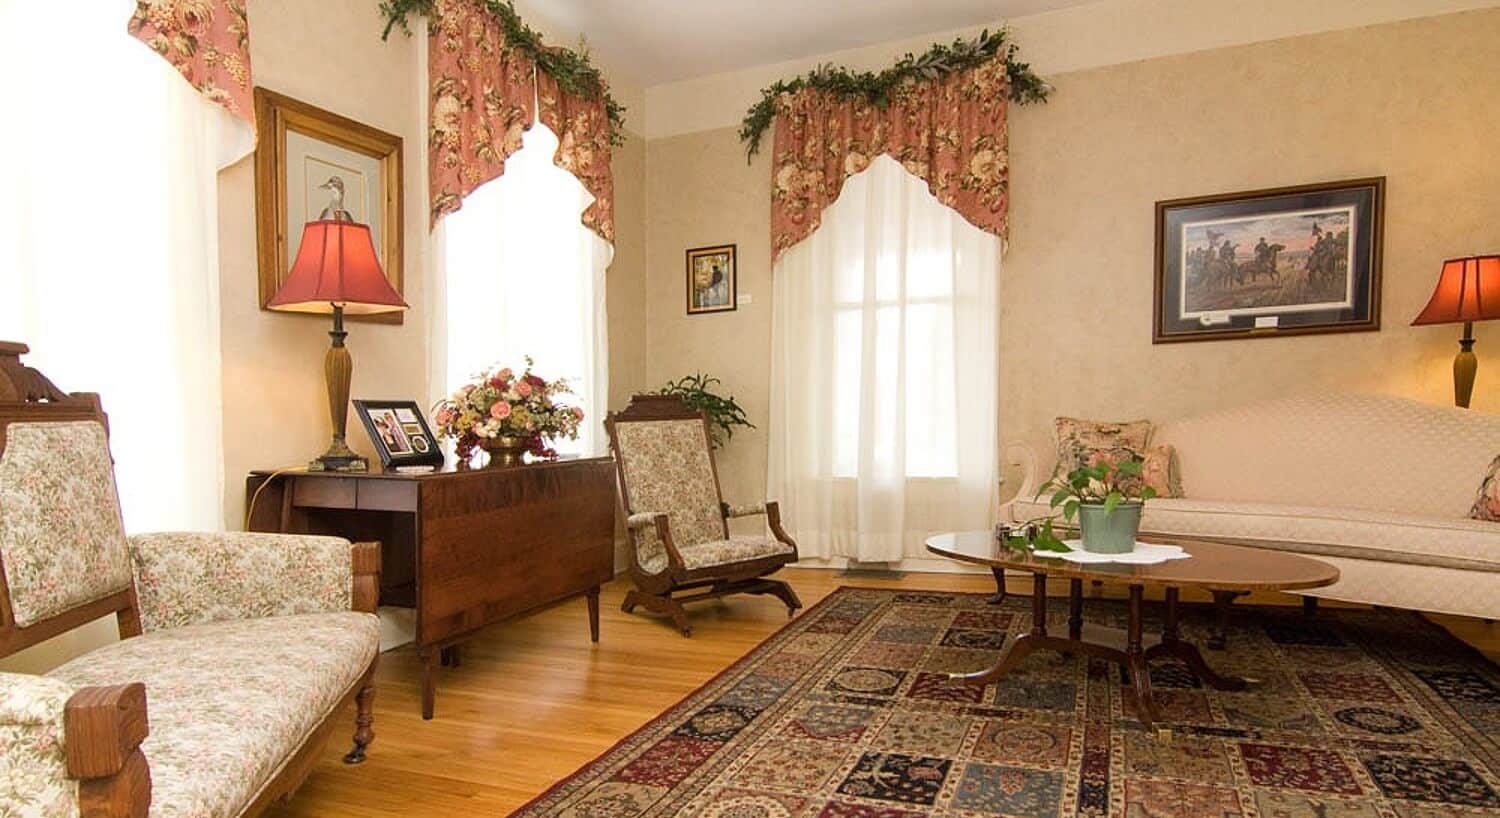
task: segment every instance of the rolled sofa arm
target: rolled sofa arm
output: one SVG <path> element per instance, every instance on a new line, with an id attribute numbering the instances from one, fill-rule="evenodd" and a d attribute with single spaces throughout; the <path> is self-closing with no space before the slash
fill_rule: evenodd
<path id="1" fill-rule="evenodd" d="M 105 687 L 76 688 L 59 680 L 41 676 L 0 673 L 0 779 L 9 783 L 0 789 L 0 815 L 78 815 L 82 818 L 146 818 L 152 791 L 147 761 L 138 747 L 148 734 L 145 687 L 139 683 Z"/>
<path id="2" fill-rule="evenodd" d="M 354 545 L 339 537 L 241 532 L 193 533 L 174 532 L 137 535 L 129 538 L 144 630 L 150 631 L 216 621 L 247 619 L 279 615 L 373 609 L 370 598 L 378 593 L 379 545 L 373 543 Z"/>
<path id="3" fill-rule="evenodd" d="M 1005 447 L 1004 466 L 1019 466 L 1021 470 L 1021 481 L 1016 493 L 1000 504 L 999 520 L 1015 522 L 1014 505 L 1017 500 L 1030 500 L 1034 498 L 1043 479 L 1039 473 L 1039 459 L 1035 446 L 1026 442 L 1012 442 Z"/>

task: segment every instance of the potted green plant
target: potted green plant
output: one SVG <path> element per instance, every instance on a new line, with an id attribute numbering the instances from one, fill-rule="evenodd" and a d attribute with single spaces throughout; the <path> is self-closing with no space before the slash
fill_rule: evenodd
<path id="1" fill-rule="evenodd" d="M 1041 487 L 1038 497 L 1051 493 L 1050 507 L 1060 511 L 1065 522 L 1071 525 L 1075 522 L 1080 529 L 1083 549 L 1090 552 L 1114 554 L 1132 551 L 1138 536 L 1143 503 L 1156 496 L 1156 491 L 1141 481 L 1142 462 L 1139 458 L 1116 461 L 1097 457 L 1092 463 L 1076 468 L 1063 477 L 1055 476 Z M 1049 524 L 1045 531 L 1050 537 L 1051 529 Z"/>
<path id="2" fill-rule="evenodd" d="M 708 421 L 713 448 L 720 449 L 732 436 L 736 427 L 756 428 L 748 419 L 745 412 L 732 395 L 722 397 L 714 388 L 722 385 L 720 379 L 701 373 L 697 373 L 666 384 L 653 394 L 676 396 L 692 408 L 702 411 Z"/>

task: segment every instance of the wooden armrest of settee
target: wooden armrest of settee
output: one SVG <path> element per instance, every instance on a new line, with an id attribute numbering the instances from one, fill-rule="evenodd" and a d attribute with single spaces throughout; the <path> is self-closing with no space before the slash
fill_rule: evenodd
<path id="1" fill-rule="evenodd" d="M 149 733 L 145 686 L 139 682 L 123 685 L 80 688 L 67 700 L 64 717 L 67 776 L 78 780 L 78 805 L 81 818 L 146 818 L 151 800 L 151 783 L 147 759 L 139 747 Z"/>

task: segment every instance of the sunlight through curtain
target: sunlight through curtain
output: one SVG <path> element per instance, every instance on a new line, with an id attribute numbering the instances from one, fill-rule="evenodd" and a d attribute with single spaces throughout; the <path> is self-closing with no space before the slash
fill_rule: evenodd
<path id="1" fill-rule="evenodd" d="M 846 182 L 839 199 L 824 212 L 821 228 L 782 254 L 773 271 L 773 342 L 769 472 L 769 495 L 782 503 L 784 523 L 806 557 L 846 557 L 872 563 L 924 556 L 922 540 L 934 531 L 989 528 L 996 486 L 998 382 L 998 284 L 1002 242 L 934 198 L 926 184 L 884 154 Z"/>

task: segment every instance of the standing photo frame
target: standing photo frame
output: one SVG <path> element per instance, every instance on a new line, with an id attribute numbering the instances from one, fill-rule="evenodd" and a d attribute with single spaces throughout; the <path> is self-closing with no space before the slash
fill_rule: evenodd
<path id="1" fill-rule="evenodd" d="M 380 264 L 395 291 L 404 295 L 403 250 L 402 138 L 395 135 L 258 86 L 253 91 L 256 118 L 255 199 L 260 307 L 264 309 L 284 280 L 301 240 L 304 223 L 322 218 L 345 219 L 368 225 Z M 402 311 L 345 317 L 349 320 L 402 324 Z"/>
<path id="2" fill-rule="evenodd" d="M 688 249 L 686 253 L 686 273 L 687 315 L 733 311 L 737 309 L 737 244 L 729 244 Z"/>
<path id="3" fill-rule="evenodd" d="M 1377 177 L 1156 202 L 1154 343 L 1379 330 L 1385 177 Z"/>
<path id="4" fill-rule="evenodd" d="M 356 400 L 352 403 L 385 468 L 420 465 L 441 466 L 445 456 L 422 411 L 415 401 L 405 400 Z"/>

